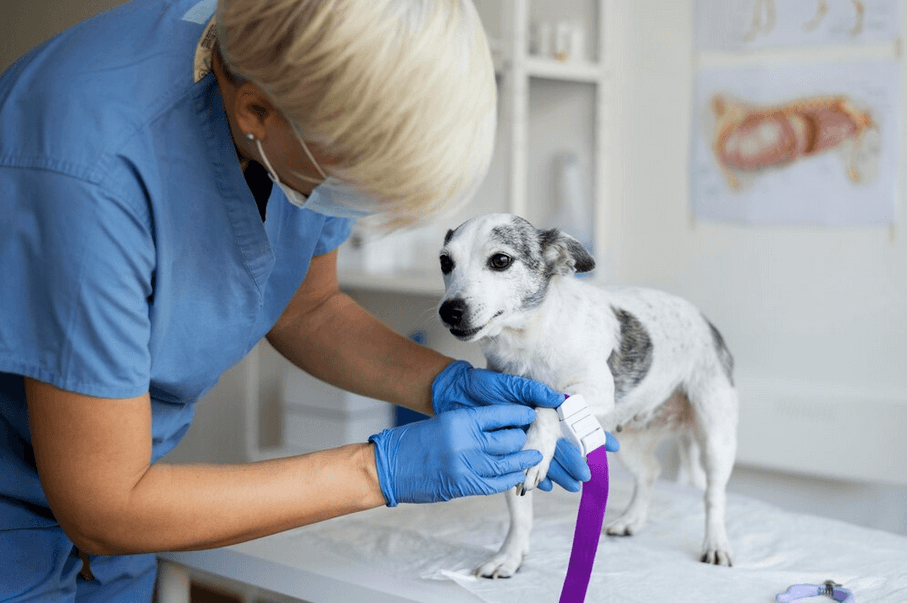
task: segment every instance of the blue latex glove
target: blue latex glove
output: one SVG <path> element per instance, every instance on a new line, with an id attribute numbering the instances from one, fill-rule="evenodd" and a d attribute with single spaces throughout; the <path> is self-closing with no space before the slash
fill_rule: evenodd
<path id="1" fill-rule="evenodd" d="M 553 390 L 539 382 L 521 377 L 473 367 L 467 362 L 461 360 L 452 362 L 435 377 L 432 384 L 432 404 L 436 414 L 459 408 L 471 408 L 499 404 L 515 404 L 551 408 L 557 408 L 564 401 L 564 395 Z M 588 466 L 580 451 L 566 440 L 559 440 L 547 477 L 539 485 L 540 490 L 551 491 L 551 480 L 570 492 L 580 491 L 581 483 L 592 478 Z M 619 448 L 618 441 L 607 431 L 606 451 L 616 452 Z"/>
<path id="2" fill-rule="evenodd" d="M 539 463 L 543 457 L 538 450 L 522 450 L 526 440 L 524 429 L 536 418 L 535 410 L 515 404 L 479 408 L 468 408 L 442 413 L 432 418 L 385 430 L 369 438 L 375 445 L 375 457 L 380 486 L 389 507 L 401 502 L 420 503 L 444 501 L 461 496 L 499 493 L 522 483 L 525 478 L 525 470 Z"/>
<path id="3" fill-rule="evenodd" d="M 449 363 L 435 378 L 432 384 L 432 405 L 436 415 L 453 409 L 477 407 L 498 404 L 518 404 L 537 407 L 557 408 L 564 401 L 564 395 L 553 390 L 537 381 L 485 369 L 476 369 L 465 361 L 460 360 Z"/>
<path id="4" fill-rule="evenodd" d="M 559 484 L 565 489 L 572 492 L 578 492 L 581 488 L 581 484 L 591 479 L 591 474 L 586 461 L 577 447 L 564 438 L 558 440 L 554 456 L 550 464 L 546 478 L 539 483 L 538 488 L 544 491 L 552 491 L 552 481 Z M 605 449 L 610 452 L 618 452 L 620 447 L 618 440 L 611 433 L 606 431 L 606 440 Z"/>

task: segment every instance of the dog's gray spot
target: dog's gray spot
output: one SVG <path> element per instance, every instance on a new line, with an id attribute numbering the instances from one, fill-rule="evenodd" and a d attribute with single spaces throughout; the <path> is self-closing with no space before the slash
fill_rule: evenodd
<path id="1" fill-rule="evenodd" d="M 453 237 L 455 233 L 455 230 L 451 229 L 449 229 L 446 234 L 444 240 L 444 244 L 445 246 L 450 242 Z"/>
<path id="2" fill-rule="evenodd" d="M 649 371 L 653 360 L 653 347 L 650 337 L 641 322 L 631 313 L 611 306 L 611 309 L 620 324 L 619 341 L 619 346 L 613 350 L 607 361 L 608 366 L 612 374 L 615 388 L 615 401 L 619 402 L 629 391 L 640 383 Z"/>
<path id="3" fill-rule="evenodd" d="M 709 326 L 711 331 L 716 352 L 723 369 L 731 385 L 734 385 L 732 374 L 734 366 L 734 360 L 732 355 L 728 349 L 722 336 L 715 326 L 703 316 Z"/>
<path id="4" fill-rule="evenodd" d="M 517 258 L 526 268 L 529 273 L 530 278 L 525 284 L 525 292 L 522 297 L 521 302 L 523 308 L 530 309 L 538 306 L 545 299 L 552 274 L 544 266 L 543 247 L 539 231 L 526 220 L 515 215 L 509 224 L 501 225 L 494 227 L 491 232 L 491 239 L 513 251 Z"/>
<path id="5" fill-rule="evenodd" d="M 522 308 L 527 309 L 531 309 L 540 305 L 545 298 L 547 294 L 551 276 L 550 274 L 546 274 L 542 285 L 537 289 L 522 299 Z"/>
<path id="6" fill-rule="evenodd" d="M 560 230 L 557 228 L 553 228 L 551 229 L 539 231 L 539 238 L 540 244 L 543 249 L 555 243 L 560 237 Z"/>
<path id="7" fill-rule="evenodd" d="M 492 229 L 491 234 L 492 240 L 513 249 L 530 270 L 538 271 L 542 263 L 541 248 L 537 231 L 527 220 L 515 216 L 510 224 L 497 226 Z"/>

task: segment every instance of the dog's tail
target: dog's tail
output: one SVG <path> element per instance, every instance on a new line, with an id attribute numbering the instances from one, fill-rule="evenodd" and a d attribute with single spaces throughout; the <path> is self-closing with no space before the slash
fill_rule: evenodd
<path id="1" fill-rule="evenodd" d="M 714 346 L 718 359 L 725 374 L 729 382 L 733 385 L 733 379 L 734 359 L 727 346 L 723 337 L 717 329 L 708 319 L 703 316 L 710 329 Z"/>

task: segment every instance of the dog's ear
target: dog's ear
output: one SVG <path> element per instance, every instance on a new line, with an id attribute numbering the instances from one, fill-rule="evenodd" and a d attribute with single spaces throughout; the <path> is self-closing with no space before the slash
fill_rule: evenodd
<path id="1" fill-rule="evenodd" d="M 554 229 L 538 231 L 539 233 L 543 256 L 551 271 L 556 274 L 571 274 L 575 272 L 584 273 L 595 269 L 595 260 L 578 240 L 554 227 Z"/>

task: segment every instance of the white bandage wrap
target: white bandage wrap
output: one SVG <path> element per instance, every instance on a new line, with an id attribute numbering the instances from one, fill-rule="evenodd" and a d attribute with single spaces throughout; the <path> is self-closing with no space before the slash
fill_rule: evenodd
<path id="1" fill-rule="evenodd" d="M 578 447 L 583 455 L 587 456 L 590 452 L 606 444 L 607 438 L 605 433 L 599 422 L 592 413 L 582 396 L 578 395 L 568 396 L 557 410 L 564 437 Z"/>

